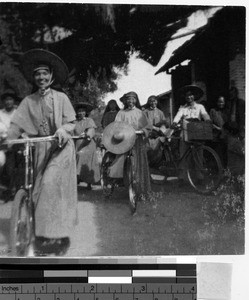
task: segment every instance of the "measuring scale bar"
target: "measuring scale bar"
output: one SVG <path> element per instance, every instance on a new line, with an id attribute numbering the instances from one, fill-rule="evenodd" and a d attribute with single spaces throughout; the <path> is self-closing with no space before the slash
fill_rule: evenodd
<path id="1" fill-rule="evenodd" d="M 145 265 L 124 265 L 122 269 L 122 265 L 99 265 L 99 270 L 97 265 L 93 265 L 89 266 L 85 265 L 81 266 L 77 265 L 75 269 L 69 265 L 65 269 L 61 266 L 36 265 L 32 271 L 32 266 L 13 265 L 8 268 L 8 265 L 0 266 L 0 300 L 196 300 L 196 291 L 197 287 L 196 280 L 196 264 L 171 264 Z"/>
<path id="2" fill-rule="evenodd" d="M 196 300 L 196 285 L 190 284 L 182 284 L 184 285 L 176 284 L 173 285 L 169 284 L 157 284 L 155 283 L 147 284 L 74 284 L 36 284 L 6 285 L 0 285 L 0 300 Z"/>

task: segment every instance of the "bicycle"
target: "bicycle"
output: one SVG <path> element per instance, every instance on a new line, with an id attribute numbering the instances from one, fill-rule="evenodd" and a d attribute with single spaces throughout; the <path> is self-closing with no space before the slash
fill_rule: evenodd
<path id="1" fill-rule="evenodd" d="M 180 130 L 179 126 L 177 129 L 172 129 L 170 136 L 165 137 L 165 141 L 163 145 L 163 158 L 166 164 L 166 172 L 170 173 L 171 171 L 174 175 L 178 175 L 179 171 L 179 166 L 184 160 L 186 163 L 186 167 L 187 177 L 190 184 L 196 191 L 202 194 L 208 194 L 217 189 L 222 178 L 223 169 L 222 164 L 219 157 L 215 151 L 209 146 L 205 145 L 203 141 L 190 141 L 186 142 L 189 146 L 184 153 L 180 156 L 175 148 L 179 145 L 173 147 L 174 141 L 180 140 L 180 138 L 173 135 Z"/>
<path id="2" fill-rule="evenodd" d="M 137 196 L 135 184 L 135 180 L 136 176 L 135 171 L 135 163 L 133 154 L 131 148 L 126 154 L 124 165 L 124 175 L 121 180 L 109 177 L 109 168 L 114 160 L 116 155 L 110 152 L 105 152 L 101 165 L 100 174 L 101 172 L 101 185 L 103 193 L 106 198 L 110 198 L 114 191 L 114 188 L 124 184 L 128 188 L 129 198 L 129 206 L 132 214 L 136 213 L 137 203 Z M 136 131 L 136 134 L 139 135 L 143 134 L 143 131 Z"/>
<path id="3" fill-rule="evenodd" d="M 49 142 L 57 140 L 57 137 L 53 136 L 47 136 L 45 137 L 40 137 L 17 139 L 9 140 L 3 144 L 7 145 L 24 144 L 24 148 L 23 153 L 25 161 L 25 176 L 24 185 L 20 187 L 15 196 L 13 201 L 11 213 L 10 236 L 10 248 L 12 256 L 34 256 L 34 250 L 33 246 L 35 241 L 35 211 L 33 198 L 34 176 L 33 165 L 34 161 L 33 158 L 34 154 L 33 151 L 36 143 L 45 142 Z M 75 136 L 71 137 L 74 139 L 84 138 L 83 134 L 81 137 Z"/>

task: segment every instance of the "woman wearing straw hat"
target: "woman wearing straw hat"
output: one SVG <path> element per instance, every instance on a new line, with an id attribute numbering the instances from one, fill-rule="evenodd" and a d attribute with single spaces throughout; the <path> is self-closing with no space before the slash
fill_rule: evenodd
<path id="1" fill-rule="evenodd" d="M 52 88 L 53 84 L 62 85 L 66 80 L 68 76 L 68 69 L 64 62 L 56 55 L 48 51 L 41 49 L 33 49 L 23 54 L 22 61 L 22 66 L 24 74 L 28 81 L 34 85 L 36 91 L 22 100 L 12 120 L 8 133 L 8 139 L 17 138 L 24 133 L 29 136 L 45 136 L 54 135 L 58 137 L 58 141 L 42 143 L 37 143 L 35 154 L 34 171 L 35 179 L 33 197 L 35 204 L 35 221 L 36 249 L 38 253 L 42 254 L 53 253 L 56 255 L 61 255 L 65 253 L 70 244 L 69 238 L 73 227 L 76 223 L 77 201 L 76 166 L 74 144 L 70 136 L 74 129 L 75 125 L 75 112 L 67 96 L 63 93 L 59 92 Z"/>
<path id="2" fill-rule="evenodd" d="M 87 139 L 80 140 L 76 141 L 76 152 L 77 174 L 77 183 L 83 182 L 87 183 L 87 188 L 91 191 L 91 184 L 96 183 L 100 180 L 100 173 L 96 150 L 96 144 L 93 138 L 95 134 L 95 129 L 97 128 L 93 119 L 88 117 L 90 112 L 94 107 L 88 103 L 84 102 L 81 102 L 76 105 L 77 120 L 74 132 L 77 135 L 86 135 Z"/>
<path id="3" fill-rule="evenodd" d="M 212 122 L 204 106 L 196 102 L 198 100 L 202 97 L 204 93 L 202 89 L 195 85 L 187 85 L 182 87 L 179 91 L 180 95 L 185 98 L 186 104 L 180 107 L 173 121 L 172 127 L 174 128 L 178 123 L 184 120 L 188 121 L 195 120 L 202 120 Z M 186 170 L 186 162 L 183 160 L 178 168 L 182 171 L 179 171 L 179 185 L 185 183 L 187 177 Z M 181 139 L 179 147 L 180 155 L 182 155 L 186 150 L 189 147 L 188 144 Z M 202 179 L 200 173 L 200 182 Z M 183 133 L 182 136 L 183 138 Z"/>

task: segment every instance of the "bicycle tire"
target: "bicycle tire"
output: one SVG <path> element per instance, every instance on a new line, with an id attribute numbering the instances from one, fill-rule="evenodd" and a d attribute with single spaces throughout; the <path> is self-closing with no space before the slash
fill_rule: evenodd
<path id="1" fill-rule="evenodd" d="M 114 184 L 108 177 L 108 168 L 110 165 L 109 159 L 110 153 L 106 152 L 101 163 L 100 174 L 100 181 L 103 193 L 106 198 L 110 197 L 112 194 L 114 190 Z"/>
<path id="2" fill-rule="evenodd" d="M 27 200 L 28 194 L 24 189 L 20 189 L 16 194 L 12 206 L 11 215 L 10 234 L 10 238 L 11 256 L 27 256 L 31 240 L 32 231 L 30 222 L 30 218 L 27 205 Z"/>
<path id="3" fill-rule="evenodd" d="M 187 158 L 188 160 L 188 167 L 187 171 L 188 179 L 192 187 L 198 192 L 202 194 L 208 194 L 217 189 L 221 180 L 223 170 L 222 165 L 220 159 L 215 151 L 207 145 L 202 145 L 196 148 L 193 148 Z"/>
<path id="4" fill-rule="evenodd" d="M 129 204 L 130 210 L 132 214 L 135 214 L 137 207 L 137 195 L 136 195 L 134 179 L 135 178 L 134 174 L 133 163 L 133 158 L 130 156 L 129 155 L 126 159 L 126 164 L 125 171 L 127 172 L 128 186 L 129 200 Z"/>

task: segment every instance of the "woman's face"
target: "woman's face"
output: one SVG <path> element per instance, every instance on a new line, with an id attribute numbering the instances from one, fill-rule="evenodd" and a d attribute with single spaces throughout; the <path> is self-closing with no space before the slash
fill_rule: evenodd
<path id="1" fill-rule="evenodd" d="M 4 100 L 4 103 L 5 109 L 9 111 L 13 109 L 15 102 L 15 101 L 11 96 L 7 96 Z"/>
<path id="2" fill-rule="evenodd" d="M 77 116 L 79 120 L 81 120 L 85 118 L 86 116 L 86 109 L 84 108 L 79 108 L 77 112 Z"/>
<path id="3" fill-rule="evenodd" d="M 150 107 L 154 109 L 155 108 L 157 107 L 158 102 L 156 98 L 151 98 L 149 101 L 149 103 Z"/>
<path id="4" fill-rule="evenodd" d="M 194 102 L 195 101 L 195 97 L 192 91 L 187 91 L 185 95 L 185 99 L 188 105 L 189 104 L 190 104 Z"/>
<path id="5" fill-rule="evenodd" d="M 135 106 L 136 102 L 136 98 L 133 96 L 129 96 L 126 101 L 127 102 L 127 106 L 130 110 L 131 109 Z"/>
<path id="6" fill-rule="evenodd" d="M 218 108 L 223 109 L 225 106 L 225 101 L 224 97 L 219 97 L 217 103 Z"/>
<path id="7" fill-rule="evenodd" d="M 36 71 L 35 70 L 34 76 L 35 84 L 36 84 L 38 88 L 46 88 L 48 87 L 50 82 L 51 74 L 47 69 L 40 69 Z"/>

